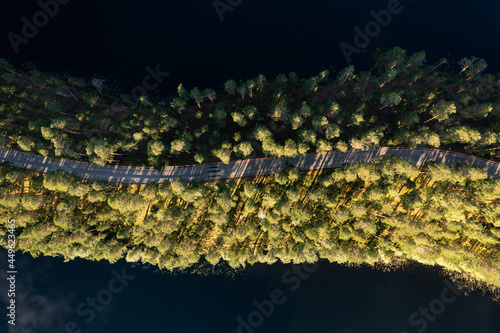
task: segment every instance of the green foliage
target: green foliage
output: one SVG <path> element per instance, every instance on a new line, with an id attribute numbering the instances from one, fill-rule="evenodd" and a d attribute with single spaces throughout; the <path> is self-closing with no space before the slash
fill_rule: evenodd
<path id="1" fill-rule="evenodd" d="M 287 157 L 294 157 L 298 155 L 297 144 L 291 139 L 287 139 L 289 140 L 286 140 L 284 148 L 284 155 Z"/>
<path id="2" fill-rule="evenodd" d="M 388 93 L 383 93 L 381 97 L 381 104 L 384 106 L 393 106 L 398 105 L 401 101 L 401 97 L 398 93 L 394 92 L 390 92 Z"/>
<path id="3" fill-rule="evenodd" d="M 203 93 L 196 87 L 195 87 L 191 90 L 190 95 L 190 97 L 195 100 L 196 104 L 201 108 L 201 104 L 205 99 L 205 97 Z"/>
<path id="4" fill-rule="evenodd" d="M 41 208 L 44 202 L 43 197 L 34 195 L 25 195 L 22 200 L 22 204 L 23 208 L 29 211 L 35 211 Z"/>
<path id="5" fill-rule="evenodd" d="M 479 131 L 469 127 L 470 126 L 456 126 L 447 129 L 446 132 L 445 140 L 451 143 L 460 142 L 458 143 L 475 144 L 482 139 L 481 134 Z"/>
<path id="6" fill-rule="evenodd" d="M 67 80 L 70 85 L 81 88 L 85 88 L 88 86 L 86 82 L 83 79 L 75 77 L 69 77 Z"/>
<path id="7" fill-rule="evenodd" d="M 171 154 L 179 154 L 182 152 L 186 152 L 190 150 L 192 145 L 191 146 L 192 139 L 193 139 L 191 134 L 190 133 L 186 133 L 180 138 L 172 141 L 171 144 L 171 148 L 170 150 Z"/>
<path id="8" fill-rule="evenodd" d="M 221 143 L 223 144 L 218 148 L 212 150 L 213 155 L 220 159 L 224 164 L 228 164 L 230 162 L 230 158 L 232 151 L 232 147 L 230 143 L 226 141 L 226 142 Z"/>
<path id="9" fill-rule="evenodd" d="M 35 146 L 35 142 L 31 139 L 28 137 L 23 136 L 19 136 L 16 141 L 16 142 L 23 151 L 32 151 Z"/>
<path id="10" fill-rule="evenodd" d="M 340 71 L 337 77 L 337 80 L 339 83 L 341 87 L 344 83 L 352 78 L 354 73 L 354 66 L 350 65 L 342 70 L 343 71 Z"/>
<path id="11" fill-rule="evenodd" d="M 122 214 L 128 214 L 135 211 L 143 209 L 145 207 L 146 203 L 144 199 L 141 196 L 130 193 L 125 192 L 116 194 L 109 198 L 107 202 L 112 209 L 116 209 Z"/>
<path id="12" fill-rule="evenodd" d="M 226 91 L 226 93 L 234 95 L 238 86 L 235 80 L 228 80 L 224 85 L 224 87 Z"/>
<path id="13" fill-rule="evenodd" d="M 75 181 L 75 182 L 71 184 L 67 191 L 69 195 L 77 197 L 82 197 L 86 195 L 91 189 L 89 185 L 85 183 Z"/>
<path id="14" fill-rule="evenodd" d="M 203 91 L 203 93 L 204 97 L 208 99 L 212 102 L 214 102 L 216 98 L 216 92 L 212 89 L 208 88 Z"/>
<path id="15" fill-rule="evenodd" d="M 259 191 L 259 187 L 254 184 L 251 182 L 245 182 L 244 187 L 244 194 L 246 198 L 251 198 L 256 195 Z"/>
<path id="16" fill-rule="evenodd" d="M 148 155 L 154 156 L 158 156 L 162 154 L 164 150 L 165 146 L 164 146 L 163 142 L 162 142 L 158 140 L 151 140 L 153 141 L 149 141 L 147 149 L 148 149 Z"/>
<path id="17" fill-rule="evenodd" d="M 497 89 L 498 76 L 482 73 L 486 67 L 484 60 L 475 57 L 465 58 L 460 61 L 462 82 L 458 85 L 456 73 L 433 72 L 437 67 L 424 67 L 425 55 L 423 51 L 408 55 L 404 49 L 397 47 L 382 53 L 377 53 L 373 70 L 355 74 L 353 65 L 343 69 L 331 81 L 329 70 L 324 70 L 315 76 L 301 80 L 293 72 L 288 75 L 280 74 L 275 80 L 267 81 L 264 75 L 240 81 L 228 80 L 224 85 L 227 94 L 218 97 L 214 89 L 201 90 L 195 87 L 188 91 L 181 83 L 178 87 L 178 95 L 171 100 L 141 101 L 138 105 L 125 96 L 102 96 L 81 79 L 71 77 L 67 81 L 71 88 L 64 87 L 64 80 L 55 75 L 33 71 L 27 73 L 15 70 L 8 63 L 0 78 L 0 132 L 0 147 L 18 149 L 51 157 L 58 156 L 104 165 L 114 163 L 153 166 L 203 163 L 213 158 L 210 150 L 197 148 L 203 143 L 219 149 L 225 141 L 230 143 L 237 159 L 303 155 L 309 152 L 334 150 L 343 152 L 350 148 L 366 150 L 382 146 L 405 146 L 413 149 L 423 146 L 462 151 L 496 161 L 500 138 L 497 133 L 500 120 L 500 104 L 498 94 L 492 93 Z M 83 98 L 55 98 L 47 89 L 63 96 L 72 94 Z M 237 147 L 242 142 L 252 143 L 251 156 L 247 144 Z M 257 135 L 259 143 L 253 142 Z M 239 126 L 228 126 L 234 122 Z M 438 66 L 447 62 L 443 59 Z"/>
<path id="18" fill-rule="evenodd" d="M 103 202 L 107 200 L 107 197 L 105 193 L 96 191 L 90 191 L 88 194 L 87 198 L 90 203 L 101 202 Z"/>
<path id="19" fill-rule="evenodd" d="M 89 157 L 89 160 L 95 164 L 103 166 L 109 163 L 113 160 L 113 155 L 118 147 L 117 145 L 114 145 L 109 142 L 102 139 L 93 138 L 89 140 L 86 148 L 86 152 Z"/>
<path id="20" fill-rule="evenodd" d="M 188 91 L 183 85 L 182 83 L 178 85 L 177 90 L 178 95 L 180 99 L 184 100 L 188 100 L 190 96 L 189 92 Z"/>
<path id="21" fill-rule="evenodd" d="M 211 262 L 218 262 L 222 257 L 243 264 L 253 261 L 244 251 L 250 246 L 258 252 L 272 250 L 270 259 L 279 258 L 298 262 L 323 258 L 345 262 L 370 264 L 390 258 L 411 258 L 430 265 L 437 260 L 447 267 L 449 258 L 426 249 L 443 249 L 451 243 L 458 248 L 452 255 L 458 257 L 470 251 L 463 239 L 478 241 L 483 247 L 498 246 L 500 205 L 489 201 L 500 199 L 500 181 L 488 178 L 480 169 L 466 165 L 444 167 L 435 163 L 427 163 L 422 170 L 393 156 L 385 156 L 378 162 L 349 165 L 317 175 L 303 174 L 296 167 L 288 167 L 261 183 L 249 180 L 201 184 L 190 184 L 178 179 L 158 185 L 150 184 L 139 189 L 135 187 L 114 187 L 102 182 L 89 183 L 77 181 L 70 175 L 61 171 L 43 176 L 44 185 L 38 187 L 39 193 L 29 193 L 19 196 L 12 191 L 26 175 L 7 171 L 9 181 L 0 182 L 4 189 L 0 201 L 2 209 L 22 212 L 21 249 L 36 252 L 61 254 L 67 259 L 82 257 L 92 259 L 106 259 L 113 262 L 125 256 L 128 261 L 141 261 L 159 265 L 161 256 L 173 251 L 178 258 L 177 267 L 187 267 L 197 261 L 200 253 L 210 252 Z M 485 268 L 471 270 L 478 277 L 498 285 L 500 281 Z M 238 255 L 224 252 L 226 248 L 239 248 L 242 252 Z M 92 238 L 100 245 L 93 246 L 88 243 L 89 230 L 93 230 Z M 78 249 L 63 246 L 71 240 L 77 241 Z M 57 196 L 55 211 L 45 202 L 54 202 Z M 383 256 L 369 249 L 385 251 Z M 359 251 L 356 255 L 350 252 L 349 248 Z M 101 244 L 105 238 L 113 240 Z"/>
<path id="22" fill-rule="evenodd" d="M 247 122 L 247 121 L 245 118 L 243 113 L 237 112 L 233 112 L 231 115 L 234 122 L 238 124 L 238 125 L 243 127 L 246 126 Z"/>
<path id="23" fill-rule="evenodd" d="M 238 157 L 247 158 L 252 154 L 253 150 L 251 143 L 247 141 L 243 142 L 242 142 L 236 146 L 233 149 Z"/>
<path id="24" fill-rule="evenodd" d="M 324 153 L 333 150 L 333 147 L 331 143 L 325 140 L 321 139 L 317 141 L 316 148 L 316 152 L 320 153 Z"/>
<path id="25" fill-rule="evenodd" d="M 188 183 L 180 180 L 142 187 L 82 181 L 62 171 L 40 175 L 2 166 L 0 174 L 0 215 L 19 219 L 19 249 L 35 254 L 60 255 L 69 260 L 80 257 L 96 260 L 105 259 L 113 262 L 123 257 L 132 262 L 142 261 L 168 268 L 185 268 L 197 261 L 202 253 L 214 264 L 224 257 L 233 267 L 256 262 L 271 262 L 279 258 L 285 262 L 312 262 L 319 257 L 338 262 L 360 264 L 410 259 L 462 272 L 498 285 L 498 259 L 500 181 L 488 178 L 486 171 L 467 165 L 445 166 L 430 162 L 420 168 L 397 158 L 385 156 L 378 162 L 347 165 L 329 171 L 303 173 L 297 168 L 286 168 L 274 176 L 226 182 Z M 499 96 L 490 92 L 498 86 L 498 75 L 481 75 L 486 67 L 484 60 L 472 57 L 460 60 L 461 73 L 433 72 L 438 66 L 424 67 L 425 52 L 408 55 L 400 47 L 378 54 L 372 71 L 356 74 L 351 65 L 331 80 L 326 70 L 309 79 L 299 80 L 296 74 L 282 75 L 268 82 L 263 75 L 244 81 L 229 80 L 224 87 L 228 95 L 216 97 L 216 90 L 178 87 L 178 97 L 158 104 L 145 100 L 135 103 L 123 97 L 101 96 L 74 78 L 68 79 L 71 89 L 67 89 L 60 78 L 36 72 L 12 74 L 10 65 L 0 63 L 5 70 L 0 77 L 0 145 L 53 157 L 62 156 L 102 165 L 113 163 L 146 165 L 146 152 L 150 165 L 173 165 L 212 162 L 216 157 L 228 164 L 233 152 L 238 159 L 272 156 L 294 157 L 312 151 L 346 151 L 350 148 L 365 150 L 382 146 L 429 147 L 461 151 L 498 161 L 500 110 Z M 52 91 L 65 93 L 70 90 L 80 99 L 54 97 Z"/>
<path id="26" fill-rule="evenodd" d="M 438 103 L 431 107 L 430 111 L 429 112 L 432 117 L 433 115 L 433 119 L 437 119 L 439 121 L 445 121 L 449 119 L 450 115 L 456 113 L 456 107 L 454 103 L 450 101 L 440 100 Z"/>
<path id="27" fill-rule="evenodd" d="M 50 191 L 63 192 L 68 192 L 73 182 L 77 181 L 77 178 L 61 170 L 53 171 L 47 173 L 44 178 L 43 183 L 44 187 Z"/>

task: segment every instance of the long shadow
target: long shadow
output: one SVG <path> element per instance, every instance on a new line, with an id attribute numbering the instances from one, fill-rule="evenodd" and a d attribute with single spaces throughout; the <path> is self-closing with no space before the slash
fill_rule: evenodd
<path id="1" fill-rule="evenodd" d="M 187 181 L 204 181 L 261 176 L 274 174 L 287 165 L 293 165 L 301 170 L 306 171 L 335 168 L 347 163 L 370 162 L 386 155 L 394 155 L 407 161 L 417 166 L 421 166 L 430 161 L 435 161 L 450 166 L 454 163 L 466 163 L 486 170 L 490 178 L 500 177 L 500 163 L 458 153 L 449 152 L 432 149 L 418 149 L 394 148 L 382 147 L 382 148 L 364 151 L 356 150 L 345 152 L 330 152 L 315 154 L 308 154 L 302 157 L 288 158 L 267 158 L 233 161 L 227 164 L 212 164 L 166 167 L 159 171 L 152 168 L 138 168 L 126 166 L 99 166 L 88 163 L 79 162 L 63 159 L 57 159 L 10 150 L 0 150 L 0 163 L 8 162 L 15 167 L 28 169 L 45 173 L 50 171 L 61 170 L 72 172 L 87 180 L 106 180 L 117 183 L 139 184 L 170 181 L 176 178 L 181 178 Z"/>

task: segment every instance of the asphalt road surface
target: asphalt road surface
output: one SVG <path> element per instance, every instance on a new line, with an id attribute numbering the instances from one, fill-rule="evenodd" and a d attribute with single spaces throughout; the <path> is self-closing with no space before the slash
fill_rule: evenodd
<path id="1" fill-rule="evenodd" d="M 277 172 L 287 164 L 293 165 L 302 170 L 313 170 L 334 168 L 346 163 L 368 162 L 386 155 L 394 155 L 406 160 L 415 165 L 420 166 L 429 161 L 436 161 L 448 165 L 455 163 L 466 163 L 487 170 L 489 177 L 500 177 L 500 164 L 492 161 L 461 154 L 436 150 L 420 149 L 413 150 L 401 148 L 381 148 L 367 151 L 354 150 L 343 153 L 335 152 L 330 152 L 322 154 L 309 154 L 303 157 L 289 158 L 268 158 L 233 161 L 227 164 L 220 163 L 184 166 L 166 167 L 160 171 L 150 168 L 140 168 L 117 166 L 110 166 L 102 167 L 91 164 L 62 159 L 52 159 L 47 157 L 9 150 L 0 150 L 0 162 L 10 162 L 13 166 L 43 172 L 53 171 L 59 169 L 75 173 L 83 179 L 97 181 L 106 181 L 118 183 L 137 184 L 156 182 L 170 181 L 176 178 L 181 178 L 187 181 L 201 181 L 220 180 L 273 174 Z"/>

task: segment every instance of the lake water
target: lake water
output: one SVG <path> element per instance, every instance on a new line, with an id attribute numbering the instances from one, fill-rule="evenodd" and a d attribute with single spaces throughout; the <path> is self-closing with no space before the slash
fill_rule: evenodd
<path id="1" fill-rule="evenodd" d="M 150 67 L 170 74 L 158 85 L 158 95 L 174 95 L 180 81 L 188 87 L 219 87 L 228 79 L 246 79 L 262 73 L 269 77 L 296 71 L 300 77 L 309 77 L 326 68 L 334 74 L 349 64 L 340 47 L 342 42 L 355 46 L 356 26 L 363 30 L 375 19 L 373 12 L 383 20 L 378 29 L 372 23 L 371 37 L 360 54 L 352 54 L 351 63 L 359 70 L 370 69 L 375 48 L 385 49 L 398 45 L 413 53 L 424 49 L 431 64 L 446 56 L 451 62 L 449 70 L 458 71 L 457 61 L 464 57 L 483 57 L 489 64 L 489 72 L 499 72 L 500 36 L 498 22 L 500 3 L 492 0 L 448 2 L 436 2 L 428 0 L 402 0 L 399 4 L 389 1 L 314 1 L 276 0 L 232 1 L 231 10 L 219 16 L 211 1 L 83 1 L 59 0 L 59 6 L 46 7 L 53 15 L 40 14 L 43 6 L 36 1 L 6 0 L 0 4 L 0 55 L 18 66 L 31 61 L 40 70 L 86 77 L 101 76 L 128 93 L 140 86 Z M 322 262 L 316 267 L 295 267 L 288 265 L 255 265 L 233 276 L 168 275 L 132 266 L 124 262 L 113 264 L 80 260 L 64 263 L 59 259 L 18 255 L 17 289 L 18 313 L 16 328 L 9 327 L 10 332 L 171 332 L 326 332 L 476 332 L 481 333 L 500 332 L 500 306 L 477 291 L 468 296 L 454 294 L 449 282 L 435 271 L 423 268 L 387 273 L 366 269 L 352 269 Z M 26 21 L 39 24 L 33 31 L 23 30 Z M 0 267 L 7 266 L 6 251 L 0 251 Z M 2 277 L 1 300 L 6 298 L 6 280 Z M 390 7 L 394 13 L 388 18 L 379 12 Z M 89 305 L 93 298 L 100 299 L 106 306 Z M 1 329 L 8 330 L 4 314 Z"/>
<path id="2" fill-rule="evenodd" d="M 340 46 L 342 42 L 354 45 L 355 26 L 364 31 L 367 24 L 375 19 L 371 13 L 387 9 L 391 1 L 387 0 L 368 1 L 364 0 L 338 2 L 334 1 L 256 0 L 251 1 L 233 0 L 241 3 L 224 13 L 222 22 L 214 8 L 212 0 L 200 1 L 104 1 L 90 0 L 86 1 L 64 0 L 69 3 L 60 6 L 58 13 L 39 28 L 37 33 L 24 44 L 19 44 L 17 54 L 6 36 L 10 32 L 22 37 L 23 15 L 31 22 L 41 8 L 35 1 L 21 0 L 4 0 L 0 5 L 2 38 L 0 42 L 0 54 L 16 64 L 32 61 L 40 70 L 71 73 L 78 76 L 100 75 L 111 81 L 117 80 L 125 93 L 143 82 L 147 66 L 155 67 L 158 63 L 162 71 L 171 73 L 158 87 L 162 95 L 172 95 L 180 81 L 190 88 L 196 85 L 200 88 L 221 86 L 227 79 L 247 79 L 261 73 L 273 78 L 280 73 L 296 71 L 301 78 L 315 75 L 324 68 L 331 68 L 334 74 L 348 65 Z M 492 0 L 443 2 L 427 0 L 401 0 L 385 27 L 380 26 L 378 34 L 370 39 L 363 52 L 351 56 L 352 63 L 359 70 L 370 69 L 375 48 L 387 49 L 397 45 L 411 52 L 425 50 L 430 64 L 445 56 L 452 62 L 471 56 L 482 57 L 490 64 L 489 71 L 499 72 L 500 35 L 497 19 L 500 15 L 500 3 Z M 460 67 L 451 63 L 450 69 L 457 71 Z"/>
<path id="3" fill-rule="evenodd" d="M 18 308 L 17 329 L 8 332 L 65 332 L 64 327 L 71 322 L 83 332 L 221 332 L 288 332 L 339 332 L 418 332 L 427 323 L 426 332 L 497 332 L 500 325 L 500 306 L 477 291 L 468 296 L 454 294 L 449 281 L 430 269 L 418 268 L 386 273 L 368 268 L 356 269 L 322 262 L 318 265 L 257 265 L 231 275 L 162 274 L 153 268 L 139 268 L 122 261 L 112 265 L 104 262 L 90 262 L 79 260 L 65 263 L 60 259 L 41 257 L 34 259 L 30 256 L 18 254 L 17 294 Z M 419 313 L 420 308 L 429 308 L 429 320 Z M 414 325 L 410 325 L 409 319 L 415 312 Z M 101 303 L 93 309 L 92 298 Z M 6 263 L 6 256 L 2 253 L 0 259 Z"/>

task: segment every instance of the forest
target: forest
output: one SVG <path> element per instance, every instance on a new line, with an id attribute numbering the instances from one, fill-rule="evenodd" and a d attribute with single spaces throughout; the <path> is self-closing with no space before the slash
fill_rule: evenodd
<path id="1" fill-rule="evenodd" d="M 451 272 L 458 272 L 470 279 L 500 287 L 500 178 L 489 178 L 484 170 L 467 165 L 448 166 L 430 161 L 421 169 L 404 160 L 389 155 L 371 163 L 346 164 L 339 168 L 304 173 L 291 165 L 272 176 L 227 181 L 186 183 L 180 179 L 166 183 L 128 186 L 103 182 L 84 182 L 63 170 L 44 174 L 2 165 L 0 175 L 0 220 L 16 219 L 18 250 L 34 255 L 62 256 L 66 259 L 82 258 L 114 262 L 124 257 L 127 261 L 147 263 L 168 269 L 186 268 L 204 259 L 215 265 L 222 259 L 237 267 L 258 262 L 271 263 L 279 260 L 285 263 L 315 262 L 320 259 L 349 264 L 388 264 L 409 260 L 429 265 L 438 265 Z M 6 228 L 1 228 L 2 245 L 7 246 Z"/>
<path id="2" fill-rule="evenodd" d="M 405 50 L 397 47 L 376 56 L 374 67 L 369 71 L 355 73 L 352 65 L 333 75 L 327 69 L 308 79 L 299 79 L 296 73 L 282 74 L 269 81 L 263 74 L 248 80 L 229 80 L 219 89 L 178 86 L 178 95 L 163 99 L 141 96 L 137 101 L 98 78 L 85 79 L 45 73 L 32 69 L 23 71 L 15 69 L 4 60 L 0 60 L 0 148 L 18 150 L 53 157 L 62 157 L 104 165 L 163 166 L 217 162 L 260 157 L 302 156 L 309 153 L 355 149 L 365 150 L 382 146 L 425 147 L 456 151 L 498 161 L 500 144 L 500 79 L 498 75 L 485 74 L 486 62 L 475 57 L 461 59 L 452 72 L 440 71 L 451 66 L 445 58 L 433 65 L 426 65 L 425 51 L 407 55 Z"/>
<path id="3" fill-rule="evenodd" d="M 271 176 L 224 181 L 187 183 L 179 179 L 159 184 L 135 185 L 85 181 L 61 170 L 44 174 L 12 167 L 5 163 L 0 165 L 0 243 L 7 248 L 7 220 L 16 220 L 17 249 L 32 255 L 61 256 L 68 260 L 76 259 L 140 262 L 170 270 L 187 268 L 203 260 L 215 265 L 223 260 L 234 268 L 256 263 L 328 261 L 353 265 L 388 265 L 411 261 L 438 266 L 472 280 L 500 288 L 500 178 L 488 178 L 486 171 L 467 165 L 445 165 L 430 161 L 420 168 L 394 156 L 386 156 L 371 163 L 346 164 L 336 169 L 305 172 L 290 166 Z M 219 89 L 186 88 L 180 83 L 177 96 L 156 100 L 144 96 L 136 101 L 96 78 L 87 79 L 43 73 L 34 69 L 17 70 L 4 60 L 0 60 L 0 147 L 53 157 L 62 157 L 104 165 L 163 166 L 214 162 L 263 157 L 294 157 L 316 152 L 362 150 L 386 146 L 415 148 L 434 147 L 499 161 L 500 135 L 500 76 L 483 73 L 487 66 L 485 61 L 474 57 L 461 59 L 455 72 L 441 71 L 449 65 L 446 58 L 427 66 L 424 52 L 407 55 L 405 50 L 397 47 L 384 53 L 377 53 L 373 69 L 357 74 L 351 65 L 333 76 L 327 69 L 308 79 L 299 79 L 295 73 L 281 74 L 271 81 L 262 75 L 246 80 L 229 80 Z"/>

